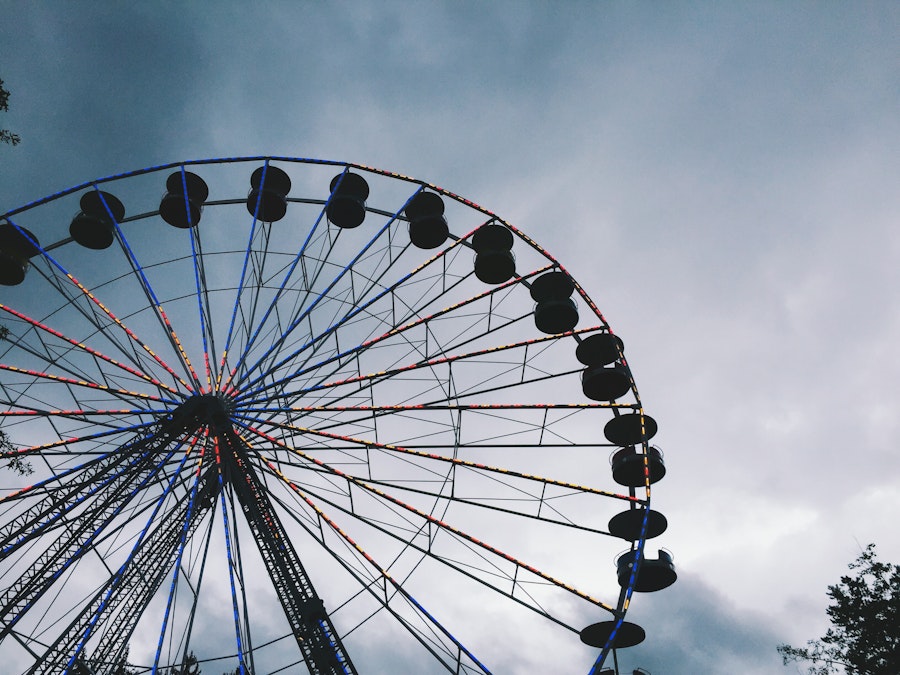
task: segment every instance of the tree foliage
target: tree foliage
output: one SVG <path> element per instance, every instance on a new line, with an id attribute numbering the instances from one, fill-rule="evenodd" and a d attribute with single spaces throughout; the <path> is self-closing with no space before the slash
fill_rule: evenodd
<path id="1" fill-rule="evenodd" d="M 128 659 L 129 651 L 127 646 L 123 653 L 115 663 L 111 664 L 99 664 L 93 663 L 91 659 L 85 660 L 81 658 L 76 659 L 71 670 L 72 675 L 95 675 L 101 672 L 111 675 L 139 675 L 139 671 L 128 663 Z"/>
<path id="2" fill-rule="evenodd" d="M 0 143 L 4 143 L 12 145 L 18 145 L 21 139 L 17 134 L 13 133 L 6 129 L 0 129 Z M 9 102 L 10 92 L 6 90 L 2 79 L 0 79 L 0 111 L 7 112 L 9 107 L 8 100 Z"/>
<path id="3" fill-rule="evenodd" d="M 870 544 L 849 567 L 856 575 L 841 576 L 840 584 L 829 586 L 827 595 L 833 600 L 827 611 L 832 625 L 821 639 L 808 641 L 806 648 L 799 648 L 784 644 L 777 647 L 785 664 L 794 661 L 810 662 L 808 675 L 828 675 L 839 673 L 850 675 L 897 675 L 900 671 L 900 566 L 878 561 L 874 544 Z"/>
<path id="4" fill-rule="evenodd" d="M 180 668 L 176 668 L 172 671 L 172 675 L 200 675 L 200 670 L 198 660 L 192 651 L 184 660 L 183 664 Z"/>
<path id="5" fill-rule="evenodd" d="M 129 664 L 128 660 L 129 652 L 127 646 L 118 662 L 113 667 L 111 675 L 138 675 L 138 670 Z"/>
<path id="6" fill-rule="evenodd" d="M 6 433 L 0 428 L 0 455 L 7 460 L 6 467 L 21 476 L 29 475 L 33 473 L 33 468 L 29 461 L 20 455 Z"/>

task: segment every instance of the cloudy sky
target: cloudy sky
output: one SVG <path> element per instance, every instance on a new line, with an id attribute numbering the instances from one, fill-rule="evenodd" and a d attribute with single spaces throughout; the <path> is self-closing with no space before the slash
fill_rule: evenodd
<path id="1" fill-rule="evenodd" d="M 586 288 L 624 342 L 647 411 L 658 420 L 669 473 L 654 491 L 655 506 L 670 519 L 662 544 L 674 552 L 681 579 L 667 591 L 636 598 L 630 616 L 648 631 L 647 642 L 620 655 L 620 665 L 663 674 L 799 672 L 782 666 L 774 646 L 820 636 L 825 630 L 826 589 L 869 541 L 889 560 L 899 561 L 900 433 L 900 190 L 900 6 L 889 2 L 618 3 L 544 2 L 362 3 L 167 3 L 0 2 L 0 76 L 13 96 L 0 124 L 23 137 L 17 148 L 0 147 L 0 212 L 95 177 L 182 159 L 272 154 L 352 161 L 413 175 L 480 202 L 542 243 Z"/>

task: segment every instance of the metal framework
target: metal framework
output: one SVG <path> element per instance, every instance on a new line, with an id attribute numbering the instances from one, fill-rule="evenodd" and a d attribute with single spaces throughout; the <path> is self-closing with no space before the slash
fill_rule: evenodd
<path id="1" fill-rule="evenodd" d="M 118 674 L 128 664 L 142 672 L 184 674 L 195 655 L 202 668 L 259 674 L 303 667 L 311 674 L 356 674 L 399 661 L 455 673 L 488 673 L 514 650 L 544 667 L 564 649 L 573 672 L 600 671 L 616 631 L 597 653 L 577 640 L 586 620 L 624 620 L 647 540 L 651 485 L 650 426 L 620 344 L 612 341 L 614 367 L 585 366 L 583 345 L 612 332 L 595 303 L 554 257 L 515 227 L 482 207 L 434 185 L 361 165 L 299 158 L 254 158 L 181 162 L 92 181 L 7 212 L 0 222 L 0 263 L 13 267 L 0 288 L 0 457 L 13 468 L 0 471 L 0 648 L 12 672 Z M 642 479 L 626 489 L 612 479 L 606 456 L 621 444 L 635 445 Z M 624 547 L 635 560 L 624 583 L 596 564 Z M 608 520 L 624 510 L 644 514 L 628 542 L 610 532 Z M 603 430 L 619 419 L 640 422 L 621 443 Z M 522 644 L 498 650 L 492 635 L 518 634 Z M 598 373 L 612 382 L 606 389 L 582 382 Z"/>

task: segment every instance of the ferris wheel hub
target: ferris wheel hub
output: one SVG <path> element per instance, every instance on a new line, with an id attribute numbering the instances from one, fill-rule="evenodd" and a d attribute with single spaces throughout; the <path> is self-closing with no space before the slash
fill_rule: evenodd
<path id="1" fill-rule="evenodd" d="M 233 429 L 230 417 L 235 405 L 233 399 L 223 394 L 217 393 L 213 394 L 198 394 L 188 398 L 172 412 L 169 418 L 173 426 L 182 430 L 189 430 L 193 431 L 205 427 L 220 431 Z"/>

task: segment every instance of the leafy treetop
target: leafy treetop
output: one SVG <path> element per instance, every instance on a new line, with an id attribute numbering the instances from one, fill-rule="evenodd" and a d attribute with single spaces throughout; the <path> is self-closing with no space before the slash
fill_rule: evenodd
<path id="1" fill-rule="evenodd" d="M 6 129 L 0 129 L 0 143 L 6 143 L 14 146 L 19 144 L 21 139 L 17 134 L 13 133 Z M 7 112 L 9 107 L 8 103 L 10 95 L 9 91 L 5 89 L 4 84 L 2 79 L 0 79 L 0 111 Z"/>
<path id="2" fill-rule="evenodd" d="M 878 562 L 874 544 L 869 544 L 856 560 L 848 566 L 856 575 L 841 576 L 840 583 L 829 586 L 827 595 L 833 600 L 827 611 L 832 625 L 821 639 L 808 641 L 806 648 L 800 648 L 782 644 L 777 648 L 785 664 L 794 661 L 809 661 L 807 675 L 830 675 L 840 673 L 848 675 L 897 675 L 900 671 L 900 565 Z"/>

